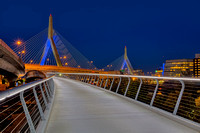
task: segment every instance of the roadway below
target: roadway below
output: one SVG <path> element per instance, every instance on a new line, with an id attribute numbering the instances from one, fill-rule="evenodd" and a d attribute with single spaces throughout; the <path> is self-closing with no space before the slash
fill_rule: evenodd
<path id="1" fill-rule="evenodd" d="M 75 80 L 60 78 L 54 78 L 56 88 L 55 95 L 54 103 L 48 124 L 46 131 L 48 133 L 199 133 L 191 129 L 160 115 L 138 105 L 137 105 L 130 101 L 122 98 L 118 96 L 107 92 L 97 88 Z"/>

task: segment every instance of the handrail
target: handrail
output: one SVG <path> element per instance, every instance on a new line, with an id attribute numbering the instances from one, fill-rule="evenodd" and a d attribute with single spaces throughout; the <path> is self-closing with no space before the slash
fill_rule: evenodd
<path id="1" fill-rule="evenodd" d="M 21 92 L 31 88 L 32 87 L 33 87 L 42 83 L 49 80 L 50 79 L 54 77 L 52 75 L 51 77 L 44 79 L 43 79 L 29 83 L 21 86 L 16 87 L 12 89 L 7 90 L 0 92 L 0 101 L 4 100 L 5 99 L 13 96 Z"/>
<path id="2" fill-rule="evenodd" d="M 25 132 L 29 130 L 32 133 L 40 132 L 44 132 L 45 128 L 46 128 L 53 102 L 55 91 L 54 87 L 53 78 L 55 76 L 51 76 L 51 77 L 32 82 L 12 89 L 1 92 L 0 93 L 0 110 L 1 108 L 0 114 L 2 117 L 0 121 L 0 132 Z"/>
<path id="3" fill-rule="evenodd" d="M 174 80 L 181 81 L 179 80 L 190 81 L 200 81 L 200 78 L 188 78 L 184 77 L 180 78 L 176 77 L 164 77 L 150 76 L 142 76 L 130 75 L 126 75 L 112 74 L 100 74 L 86 73 L 51 73 L 54 74 L 62 74 L 77 75 L 88 75 L 92 76 L 92 75 L 107 76 L 122 77 L 128 77 L 139 78 L 154 79 L 161 79 L 170 80 Z"/>

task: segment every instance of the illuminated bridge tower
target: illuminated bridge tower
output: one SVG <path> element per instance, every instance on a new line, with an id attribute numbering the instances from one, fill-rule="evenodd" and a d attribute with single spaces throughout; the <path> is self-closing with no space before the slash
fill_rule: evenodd
<path id="1" fill-rule="evenodd" d="M 57 65 L 58 66 L 62 66 L 62 64 L 57 50 L 56 47 L 55 43 L 53 39 L 53 32 L 54 34 L 53 25 L 53 19 L 51 14 L 50 13 L 49 20 L 48 35 L 48 36 L 45 46 L 42 56 L 41 55 L 40 65 L 44 65 L 47 55 L 47 53 L 48 53 L 50 46 L 53 52 L 53 54 L 55 58 Z"/>
<path id="2" fill-rule="evenodd" d="M 127 49 L 125 45 L 124 57 L 123 64 L 122 62 L 121 70 L 125 70 L 126 67 L 127 69 L 129 74 L 133 75 L 133 69 L 131 64 L 128 58 L 127 53 Z"/>

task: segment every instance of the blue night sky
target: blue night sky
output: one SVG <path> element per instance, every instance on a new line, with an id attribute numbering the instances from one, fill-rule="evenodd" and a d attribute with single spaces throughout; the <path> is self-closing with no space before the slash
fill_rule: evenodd
<path id="1" fill-rule="evenodd" d="M 195 53 L 200 53 L 200 1 L 184 0 L 163 1 L 147 0 L 128 1 L 122 0 L 102 0 L 98 1 L 94 0 L 55 0 L 51 2 L 42 0 L 7 0 L 1 1 L 0 14 L 0 38 L 4 40 L 9 45 L 13 45 L 12 43 L 14 39 L 19 38 L 26 40 L 48 27 L 48 19 L 50 12 L 53 16 L 54 22 L 54 28 L 66 38 L 77 49 L 90 60 L 93 60 L 95 65 L 100 68 L 105 66 L 123 54 L 125 45 L 127 46 L 129 59 L 134 69 L 142 69 L 146 72 L 149 71 L 153 71 L 157 68 L 159 68 L 166 59 L 171 59 L 194 58 Z"/>

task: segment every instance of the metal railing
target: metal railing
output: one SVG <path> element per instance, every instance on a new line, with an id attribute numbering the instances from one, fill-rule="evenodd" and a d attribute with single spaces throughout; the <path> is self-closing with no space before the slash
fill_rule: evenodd
<path id="1" fill-rule="evenodd" d="M 173 116 L 179 117 L 190 122 L 199 128 L 200 118 L 200 79 L 194 78 L 180 78 L 166 77 L 144 76 L 124 75 L 102 74 L 92 74 L 70 73 L 66 73 L 62 74 L 72 79 L 78 80 L 92 85 L 97 86 L 129 98 L 140 103 L 145 104 L 151 108 L 156 108 Z"/>
<path id="2" fill-rule="evenodd" d="M 0 132 L 3 133 L 28 132 L 35 133 L 40 123 L 48 120 L 46 113 L 49 109 L 54 93 L 54 88 L 53 77 L 49 78 L 32 82 L 12 89 L 0 92 Z"/>

